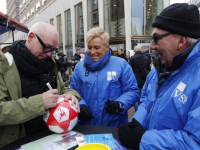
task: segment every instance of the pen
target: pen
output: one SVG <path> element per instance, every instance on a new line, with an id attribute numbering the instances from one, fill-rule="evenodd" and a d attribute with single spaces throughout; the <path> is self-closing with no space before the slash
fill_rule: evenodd
<path id="1" fill-rule="evenodd" d="M 46 84 L 51 91 L 52 89 L 52 88 L 50 84 L 48 83 Z"/>

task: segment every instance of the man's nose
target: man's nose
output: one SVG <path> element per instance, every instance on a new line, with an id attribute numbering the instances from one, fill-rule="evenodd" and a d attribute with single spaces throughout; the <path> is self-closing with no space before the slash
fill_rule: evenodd
<path id="1" fill-rule="evenodd" d="M 45 54 L 48 55 L 46 56 L 51 57 L 52 56 L 52 52 L 51 51 Z"/>
<path id="2" fill-rule="evenodd" d="M 150 45 L 151 46 L 149 46 L 151 50 L 155 50 L 156 49 L 156 45 L 154 41 L 152 39 Z"/>

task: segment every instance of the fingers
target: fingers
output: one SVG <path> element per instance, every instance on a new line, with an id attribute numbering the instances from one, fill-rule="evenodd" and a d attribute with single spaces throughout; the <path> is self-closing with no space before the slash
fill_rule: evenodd
<path id="1" fill-rule="evenodd" d="M 53 98 L 53 103 L 57 103 L 58 99 L 56 97 L 54 100 Z"/>
<path id="2" fill-rule="evenodd" d="M 58 94 L 58 90 L 56 89 L 51 89 L 53 90 L 48 90 L 47 93 L 49 93 L 50 95 L 50 93 L 54 95 L 57 95 Z"/>
<path id="3" fill-rule="evenodd" d="M 62 95 L 65 99 L 65 101 L 68 101 L 70 98 L 72 101 L 72 106 L 75 102 L 74 103 L 75 99 L 78 99 L 72 94 L 64 94 Z"/>
<path id="4" fill-rule="evenodd" d="M 56 106 L 57 104 L 58 103 L 54 103 L 48 108 L 52 108 Z"/>
<path id="5" fill-rule="evenodd" d="M 79 99 L 75 98 L 77 97 L 72 94 L 64 94 L 63 96 L 65 97 L 65 101 L 69 101 L 67 100 L 71 99 L 71 105 L 72 107 L 75 103 L 75 108 L 76 108 L 78 113 L 80 113 L 79 101 L 77 100 Z"/>
<path id="6" fill-rule="evenodd" d="M 76 102 L 75 108 L 77 109 L 78 113 L 80 113 L 80 109 L 78 99 Z"/>
<path id="7" fill-rule="evenodd" d="M 135 128 L 136 127 L 135 124 L 131 123 L 133 122 L 128 122 L 127 124 L 129 128 Z"/>
<path id="8" fill-rule="evenodd" d="M 92 113 L 88 108 L 86 111 L 88 116 L 91 118 L 95 118 L 94 117 Z"/>
<path id="9" fill-rule="evenodd" d="M 121 124 L 118 130 L 118 133 L 121 137 L 123 135 L 125 130 L 127 129 L 127 125 L 123 124 Z"/>
<path id="10" fill-rule="evenodd" d="M 44 104 L 44 108 L 47 109 L 55 107 L 57 104 L 57 100 L 58 102 L 59 95 L 56 94 L 58 94 L 58 90 L 56 89 L 52 89 L 54 90 L 48 90 L 48 91 L 43 93 L 42 96 Z"/>
<path id="11" fill-rule="evenodd" d="M 105 104 L 109 104 L 110 102 L 110 100 L 105 101 Z"/>
<path id="12" fill-rule="evenodd" d="M 134 125 L 138 125 L 141 126 L 141 124 L 134 118 L 133 117 L 132 122 Z"/>

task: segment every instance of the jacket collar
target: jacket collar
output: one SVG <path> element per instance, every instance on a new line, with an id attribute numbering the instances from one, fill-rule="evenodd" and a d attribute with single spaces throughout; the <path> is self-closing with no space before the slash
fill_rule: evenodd
<path id="1" fill-rule="evenodd" d="M 144 54 L 140 51 L 138 51 L 135 53 L 135 55 L 140 54 Z"/>
<path id="2" fill-rule="evenodd" d="M 173 59 L 172 67 L 171 72 L 172 73 L 176 70 L 181 67 L 191 52 L 200 40 L 198 40 L 193 44 L 191 45 L 180 53 L 176 55 Z"/>

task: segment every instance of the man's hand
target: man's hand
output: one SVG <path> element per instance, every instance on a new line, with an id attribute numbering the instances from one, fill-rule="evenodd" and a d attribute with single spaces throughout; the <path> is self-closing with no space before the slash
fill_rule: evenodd
<path id="1" fill-rule="evenodd" d="M 57 101 L 59 97 L 60 96 L 56 94 L 58 94 L 58 90 L 56 89 L 51 89 L 53 90 L 48 90 L 48 91 L 43 93 L 42 95 L 45 109 L 47 109 L 55 107 L 57 105 Z"/>
<path id="2" fill-rule="evenodd" d="M 134 118 L 133 117 L 132 122 L 124 123 L 126 124 L 121 124 L 118 130 L 119 138 L 120 141 L 122 145 L 125 145 L 123 146 L 131 148 L 135 149 L 139 149 L 139 145 L 141 141 L 142 136 L 145 132 L 144 128 L 142 127 L 138 121 Z"/>
<path id="3" fill-rule="evenodd" d="M 95 117 L 93 115 L 92 113 L 87 107 L 87 105 L 86 107 L 85 105 L 81 107 L 79 117 L 85 121 L 87 121 Z"/>
<path id="4" fill-rule="evenodd" d="M 115 114 L 119 111 L 120 111 L 119 105 L 120 106 L 119 102 L 118 102 L 107 100 L 106 102 L 105 100 L 105 104 L 108 106 L 103 107 L 106 109 L 107 113 L 111 114 Z"/>
<path id="5" fill-rule="evenodd" d="M 65 101 L 69 101 L 67 100 L 71 99 L 71 105 L 73 106 L 75 103 L 75 107 L 77 110 L 79 114 L 80 112 L 79 102 L 77 98 L 75 98 L 77 97 L 72 94 L 64 94 L 60 96 L 64 97 Z"/>

